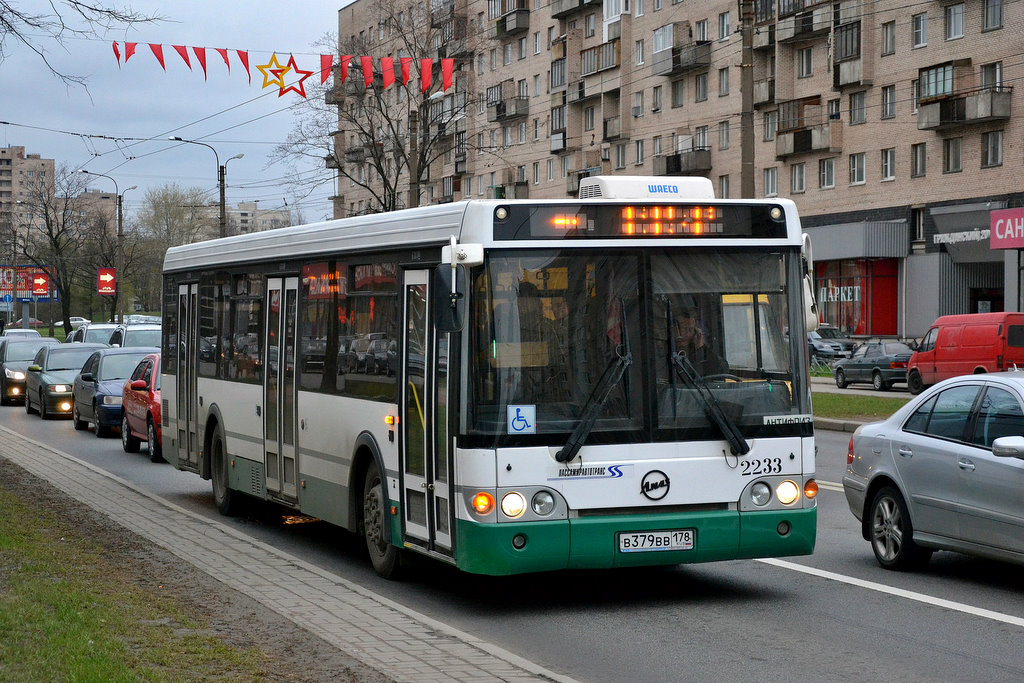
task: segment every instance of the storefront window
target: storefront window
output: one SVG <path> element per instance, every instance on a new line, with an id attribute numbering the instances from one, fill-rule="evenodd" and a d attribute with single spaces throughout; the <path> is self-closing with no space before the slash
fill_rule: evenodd
<path id="1" fill-rule="evenodd" d="M 818 305 L 821 312 L 821 321 L 836 326 L 845 334 L 872 336 L 897 335 L 898 285 L 898 259 L 851 259 L 816 263 Z"/>

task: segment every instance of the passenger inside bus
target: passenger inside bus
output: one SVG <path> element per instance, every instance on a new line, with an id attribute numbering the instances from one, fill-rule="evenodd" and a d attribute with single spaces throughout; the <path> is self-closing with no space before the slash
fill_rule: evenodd
<path id="1" fill-rule="evenodd" d="M 677 314 L 671 316 L 675 334 L 674 352 L 683 354 L 701 376 L 711 376 L 729 373 L 729 367 L 722 355 L 716 347 L 717 336 L 710 341 L 701 321 L 713 319 L 714 311 L 710 308 L 703 312 L 695 305 L 683 305 Z"/>

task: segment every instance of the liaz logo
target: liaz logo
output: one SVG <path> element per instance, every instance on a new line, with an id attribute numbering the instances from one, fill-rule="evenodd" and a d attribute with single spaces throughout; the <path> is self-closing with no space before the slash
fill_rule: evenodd
<path id="1" fill-rule="evenodd" d="M 677 185 L 667 185 L 649 184 L 648 188 L 650 193 L 677 193 L 678 195 L 679 190 Z"/>
<path id="2" fill-rule="evenodd" d="M 670 483 L 669 477 L 663 472 L 658 470 L 653 470 L 645 474 L 641 482 L 641 493 L 647 498 L 653 501 L 659 500 L 665 497 L 669 491 Z"/>

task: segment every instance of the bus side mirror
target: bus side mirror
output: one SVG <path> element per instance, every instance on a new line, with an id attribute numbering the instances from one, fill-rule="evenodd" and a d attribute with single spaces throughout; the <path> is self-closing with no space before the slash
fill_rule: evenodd
<path id="1" fill-rule="evenodd" d="M 456 265 L 454 270 L 450 264 L 441 264 L 434 269 L 432 293 L 433 297 L 434 325 L 439 332 L 453 332 L 461 330 L 465 322 L 467 281 L 466 270 L 463 265 Z M 453 286 L 453 271 L 455 281 Z"/>

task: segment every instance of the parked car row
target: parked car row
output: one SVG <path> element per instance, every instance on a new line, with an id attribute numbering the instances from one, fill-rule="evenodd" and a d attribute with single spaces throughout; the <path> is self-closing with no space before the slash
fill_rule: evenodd
<path id="1" fill-rule="evenodd" d="M 42 419 L 70 416 L 75 430 L 84 431 L 92 424 L 96 437 L 107 437 L 116 429 L 120 430 L 123 450 L 138 453 L 143 440 L 147 443 L 151 461 L 162 461 L 160 386 L 160 351 L 156 346 L 112 346 L 101 342 L 60 343 L 49 337 L 25 338 L 0 336 L 0 404 L 21 403 L 28 414 L 39 414 Z"/>

